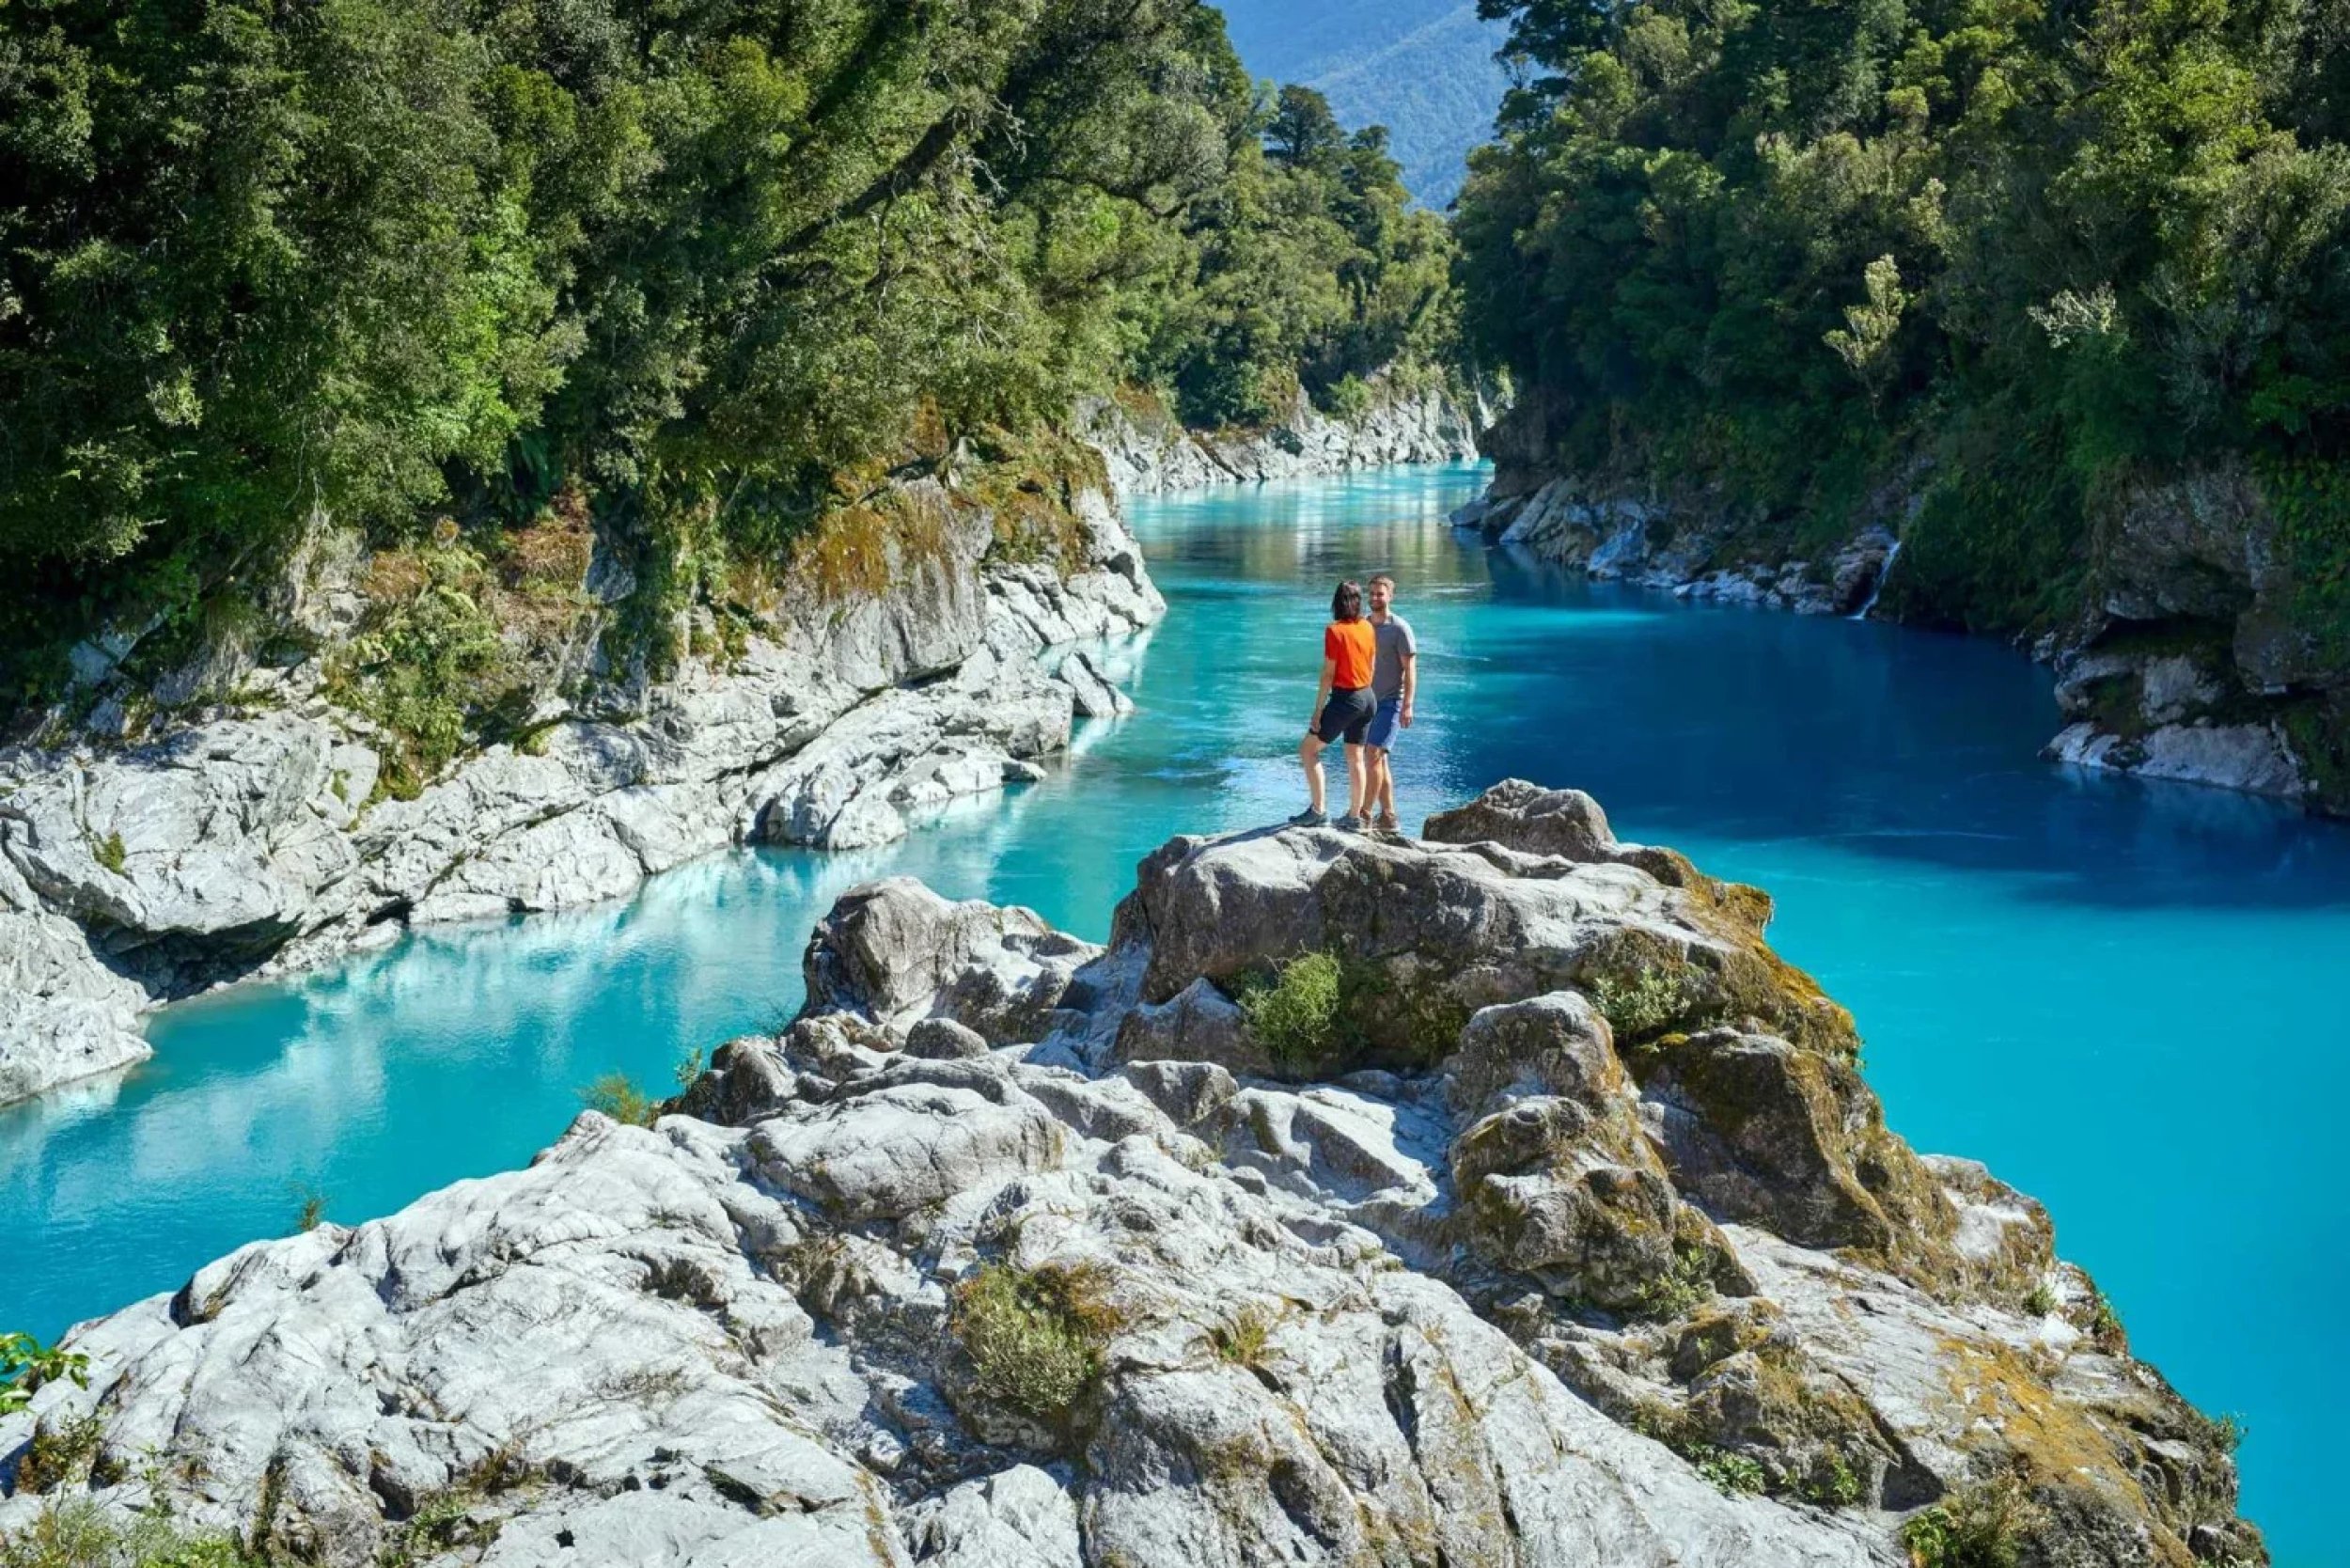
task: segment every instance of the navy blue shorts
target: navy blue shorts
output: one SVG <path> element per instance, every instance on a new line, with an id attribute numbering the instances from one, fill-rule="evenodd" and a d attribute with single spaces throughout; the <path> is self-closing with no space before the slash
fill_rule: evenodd
<path id="1" fill-rule="evenodd" d="M 1363 745 L 1385 750 L 1390 748 L 1400 724 L 1401 696 L 1378 698 L 1374 715 L 1367 729 Z"/>
<path id="2" fill-rule="evenodd" d="M 1348 745 L 1363 745 L 1366 730 L 1373 716 L 1374 705 L 1370 687 L 1332 690 L 1324 706 L 1320 724 L 1314 732 L 1323 744 L 1329 745 L 1343 737 Z"/>

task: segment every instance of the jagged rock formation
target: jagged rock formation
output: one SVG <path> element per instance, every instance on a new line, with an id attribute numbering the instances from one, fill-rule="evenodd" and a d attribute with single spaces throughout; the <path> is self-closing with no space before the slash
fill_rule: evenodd
<path id="1" fill-rule="evenodd" d="M 290 969 L 391 940 L 407 924 L 567 907 L 625 894 L 645 877 L 727 842 L 771 841 L 849 849 L 901 836 L 907 813 L 1035 775 L 1035 760 L 1066 745 L 1074 714 L 1116 712 L 1125 699 L 1073 643 L 1137 630 L 1164 611 L 1132 537 L 1098 491 L 1076 497 L 1085 547 L 1069 570 L 994 558 L 992 517 L 922 480 L 905 497 L 935 517 L 935 546 L 923 559 L 894 560 L 886 591 L 783 613 L 733 656 L 689 659 L 674 678 L 595 705 L 552 707 L 525 745 L 492 745 L 410 798 L 371 800 L 381 760 L 368 722 L 328 702 L 313 660 L 272 688 L 272 707 L 180 729 L 139 747 L 0 751 L 0 1103 L 147 1057 L 136 1016 L 144 1008 L 228 978 Z"/>
<path id="2" fill-rule="evenodd" d="M 1969 1162 L 1917 1156 L 1889 1130 L 1856 1066 L 1853 1021 L 1763 943 L 1766 896 L 1710 879 L 1671 852 L 1619 844 L 1588 797 L 1510 783 L 1403 843 L 1295 829 L 1171 841 L 1144 861 L 1105 949 L 1055 932 L 1028 912 L 949 902 L 902 878 L 848 895 L 809 944 L 807 1009 L 781 1037 L 737 1040 L 650 1131 L 586 1115 L 527 1170 L 455 1185 L 387 1219 L 250 1247 L 71 1339 L 93 1360 L 89 1388 L 52 1386 L 0 1429 L 0 1532 L 85 1491 L 115 1509 L 149 1506 L 308 1560 L 520 1563 L 1253 1564 L 1270 1561 L 1894 1566 L 1905 1516 L 1996 1490 L 2019 1562 L 2115 1565 L 2265 1559 L 2241 1520 L 2226 1437 L 2130 1356 L 2086 1277 L 2055 1258 L 2047 1215 Z M 1267 971 L 1315 954 L 1340 976 L 1310 1028 L 1275 1025 Z"/>
<path id="3" fill-rule="evenodd" d="M 1078 425 L 1086 439 L 1103 454 L 1112 483 L 1122 493 L 1148 493 L 1222 483 L 1261 481 L 1387 464 L 1472 459 L 1478 457 L 1477 431 L 1492 418 L 1489 408 L 1465 406 L 1440 385 L 1404 392 L 1374 377 L 1367 409 L 1357 417 L 1342 418 L 1322 413 L 1301 390 L 1280 420 L 1263 431 L 1190 431 L 1158 409 L 1104 399 L 1090 400 L 1078 410 Z"/>

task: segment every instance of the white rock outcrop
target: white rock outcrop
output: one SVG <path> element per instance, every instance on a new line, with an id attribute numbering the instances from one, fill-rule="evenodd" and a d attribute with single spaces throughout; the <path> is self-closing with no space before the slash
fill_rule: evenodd
<path id="1" fill-rule="evenodd" d="M 1040 776 L 1036 760 L 1067 745 L 1074 714 L 1114 713 L 1123 699 L 1076 645 L 1133 633 L 1165 608 L 1109 497 L 1079 494 L 1087 554 L 1071 571 L 991 561 L 986 514 L 950 507 L 944 558 L 915 564 L 883 595 L 788 617 L 727 664 L 693 661 L 625 713 L 558 712 L 525 750 L 500 745 L 468 758 L 413 799 L 368 801 L 379 767 L 367 726 L 312 693 L 285 709 L 218 720 L 133 749 L 0 753 L 0 1104 L 146 1057 L 135 1018 L 146 1007 L 227 979 L 294 969 L 390 940 L 406 925 L 565 908 L 622 895 L 647 877 L 726 843 L 766 840 L 843 850 L 888 841 L 946 800 Z"/>
<path id="2" fill-rule="evenodd" d="M 1850 1060 L 1850 1021 L 1760 944 L 1761 895 L 1710 881 L 1671 852 L 1619 845 L 1588 798 L 1517 784 L 1435 825 L 1473 842 L 1373 843 L 1322 830 L 1176 839 L 1144 862 L 1107 950 L 1052 932 L 1028 912 L 951 902 L 901 879 L 844 897 L 809 945 L 807 1011 L 779 1038 L 737 1040 L 650 1130 L 587 1114 L 528 1169 L 448 1187 L 385 1219 L 252 1246 L 70 1337 L 90 1385 L 52 1384 L 0 1429 L 0 1536 L 70 1500 L 152 1513 L 303 1561 L 614 1565 L 807 1563 L 1252 1568 L 1265 1562 L 1559 1564 L 1561 1568 L 1898 1568 L 1902 1520 L 1961 1491 L 2014 1485 L 2009 1544 L 2035 1562 L 2264 1561 L 2221 1436 L 2100 1325 L 2088 1278 L 2054 1259 L 2045 1213 L 1967 1161 L 1919 1158 L 1888 1133 Z M 1320 944 L 1350 966 L 1340 1029 L 1250 1075 L 1207 1060 L 1135 1055 L 1136 1012 Z"/>
<path id="3" fill-rule="evenodd" d="M 1164 415 L 1135 411 L 1108 398 L 1092 400 L 1079 408 L 1079 426 L 1087 440 L 1103 454 L 1113 485 L 1122 493 L 1135 494 L 1321 475 L 1396 463 L 1475 460 L 1479 431 L 1492 418 L 1489 408 L 1464 406 L 1440 386 L 1407 392 L 1373 377 L 1367 409 L 1358 417 L 1341 418 L 1321 412 L 1301 390 L 1277 421 L 1263 430 L 1218 431 L 1188 430 Z"/>

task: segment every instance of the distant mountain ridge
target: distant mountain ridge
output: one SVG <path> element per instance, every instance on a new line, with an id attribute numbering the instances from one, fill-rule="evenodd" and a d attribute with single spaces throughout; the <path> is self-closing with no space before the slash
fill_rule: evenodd
<path id="1" fill-rule="evenodd" d="M 1248 68 L 1259 75 L 1312 86 L 1324 93 L 1342 120 L 1352 127 L 1372 122 L 1387 125 L 1405 184 L 1422 205 L 1442 209 L 1460 187 L 1467 150 L 1490 135 L 1493 116 L 1508 78 L 1493 55 L 1506 35 L 1501 24 L 1480 22 L 1472 0 L 1232 0 L 1225 8 L 1229 35 Z"/>

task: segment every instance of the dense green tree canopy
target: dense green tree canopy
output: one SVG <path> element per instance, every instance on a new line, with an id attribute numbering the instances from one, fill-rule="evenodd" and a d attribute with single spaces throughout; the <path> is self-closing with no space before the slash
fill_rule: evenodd
<path id="1" fill-rule="evenodd" d="M 1344 134 L 1312 95 L 1275 95 L 1247 80 L 1212 8 L 1187 0 L 5 0 L 0 20 L 0 587 L 14 648 L 55 643 L 106 620 L 181 613 L 318 512 L 396 534 L 442 510 L 522 521 L 568 481 L 648 530 L 694 514 L 743 549 L 765 548 L 819 507 L 838 473 L 902 451 L 916 423 L 1021 431 L 1060 418 L 1077 392 L 1140 381 L 1203 422 L 1261 418 L 1300 384 L 1322 393 L 1392 360 L 1439 355 L 1450 328 L 1448 239 L 1436 220 L 1409 209 L 1379 136 Z M 1309 106 L 1311 148 L 1292 146 L 1292 113 Z"/>
<path id="2" fill-rule="evenodd" d="M 2350 148 L 2345 148 L 2344 7 L 2328 0 L 1480 0 L 1486 15 L 1510 18 L 1521 85 L 1504 105 L 1501 141 L 1478 153 L 1458 222 L 1471 333 L 1540 395 L 1559 466 L 1598 474 L 1696 478 L 1725 503 L 1832 528 L 1892 475 L 1924 494 L 1907 563 L 1935 612 L 1980 625 L 2026 625 L 2059 609 L 2101 499 L 2122 478 L 2244 454 L 2280 493 L 2323 491 L 2350 428 Z M 2312 562 L 2345 541 L 2305 529 Z"/>

